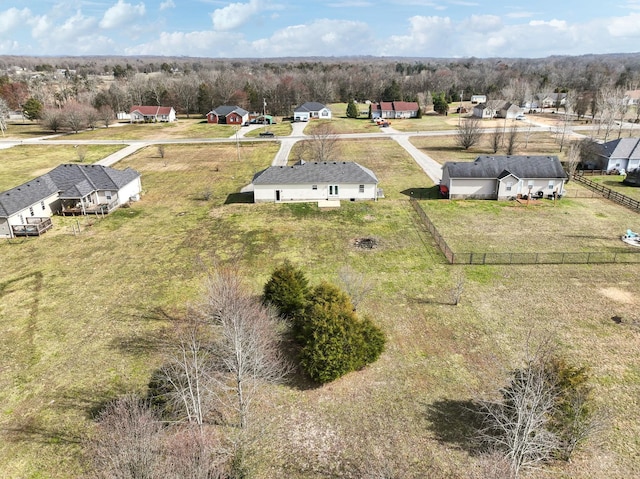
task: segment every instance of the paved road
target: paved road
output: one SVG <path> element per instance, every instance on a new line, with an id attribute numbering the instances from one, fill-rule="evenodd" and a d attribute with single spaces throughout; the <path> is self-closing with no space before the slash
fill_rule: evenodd
<path id="1" fill-rule="evenodd" d="M 291 150 L 296 142 L 308 138 L 303 131 L 307 123 L 292 123 L 293 131 L 289 136 L 272 138 L 245 138 L 244 134 L 253 129 L 262 127 L 262 125 L 252 125 L 241 128 L 229 138 L 179 139 L 147 140 L 80 140 L 74 139 L 68 135 L 59 134 L 19 141 L 13 140 L 0 140 L 0 149 L 9 148 L 19 145 L 32 144 L 113 145 L 127 145 L 120 150 L 96 163 L 105 166 L 110 166 L 114 164 L 138 150 L 150 145 L 177 144 L 227 143 L 233 141 L 241 142 L 248 141 L 279 141 L 280 147 L 272 162 L 274 166 L 287 164 Z M 457 130 L 404 132 L 388 127 L 380 129 L 380 133 L 363 133 L 341 134 L 335 135 L 341 139 L 374 139 L 386 136 L 394 140 L 408 152 L 425 173 L 436 185 L 440 182 L 442 173 L 440 164 L 414 146 L 410 141 L 410 137 L 421 136 L 449 136 L 455 134 Z M 549 131 L 555 128 L 544 124 L 531 122 L 531 127 L 518 127 L 518 131 Z M 580 131 L 596 127 L 579 127 Z M 572 129 L 568 130 L 567 134 L 575 134 Z M 489 133 L 495 129 L 485 129 Z"/>

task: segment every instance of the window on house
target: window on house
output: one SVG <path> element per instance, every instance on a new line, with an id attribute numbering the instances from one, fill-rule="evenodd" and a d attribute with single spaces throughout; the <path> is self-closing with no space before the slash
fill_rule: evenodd
<path id="1" fill-rule="evenodd" d="M 24 218 L 23 215 L 19 215 L 20 223 L 21 224 L 25 224 Z"/>
<path id="2" fill-rule="evenodd" d="M 34 216 L 34 211 L 33 207 L 30 207 L 29 210 L 30 216 Z"/>
<path id="3" fill-rule="evenodd" d="M 507 182 L 506 185 L 506 191 L 511 191 L 512 189 L 513 183 L 511 182 Z"/>
<path id="4" fill-rule="evenodd" d="M 554 181 L 549 181 L 548 185 L 548 189 L 551 190 L 553 190 L 555 186 Z"/>
<path id="5" fill-rule="evenodd" d="M 112 193 L 110 191 L 106 191 L 105 194 L 107 200 L 111 200 L 112 196 Z"/>
<path id="6" fill-rule="evenodd" d="M 41 206 L 43 211 L 44 210 L 46 209 L 44 201 L 41 201 Z"/>
<path id="7" fill-rule="evenodd" d="M 360 186 L 359 184 L 359 193 L 364 193 L 365 189 L 365 185 L 361 184 Z"/>
<path id="8" fill-rule="evenodd" d="M 317 190 L 318 189 L 317 185 L 312 185 L 312 190 Z"/>

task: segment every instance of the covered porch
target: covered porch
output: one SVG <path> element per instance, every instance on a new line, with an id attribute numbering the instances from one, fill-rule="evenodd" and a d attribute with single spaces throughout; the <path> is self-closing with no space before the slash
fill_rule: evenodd
<path id="1" fill-rule="evenodd" d="M 104 202 L 96 203 L 86 199 L 87 198 L 79 199 L 62 199 L 61 204 L 60 215 L 65 216 L 90 215 L 90 214 L 101 215 L 108 214 L 119 206 L 117 197 L 109 202 Z"/>

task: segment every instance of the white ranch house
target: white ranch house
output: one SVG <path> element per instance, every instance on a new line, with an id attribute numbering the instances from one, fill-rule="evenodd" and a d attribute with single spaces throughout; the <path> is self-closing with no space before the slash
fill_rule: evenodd
<path id="1" fill-rule="evenodd" d="M 504 200 L 526 195 L 531 195 L 537 197 L 552 197 L 564 194 L 564 187 L 567 176 L 557 156 L 479 156 L 474 162 L 448 162 L 444 164 L 440 190 L 442 194 L 452 199 L 491 199 Z"/>
<path id="2" fill-rule="evenodd" d="M 375 200 L 378 196 L 378 179 L 372 171 L 354 162 L 302 162 L 292 166 L 272 166 L 255 174 L 253 180 L 254 202 L 306 202 L 336 200 L 354 201 L 363 200 Z"/>
<path id="3" fill-rule="evenodd" d="M 21 185 L 0 193 L 0 238 L 11 238 L 15 236 L 36 236 L 52 227 L 51 218 L 54 214 L 70 215 L 81 214 L 106 214 L 124 204 L 139 197 L 141 190 L 140 173 L 130 168 L 119 170 L 99 165 L 62 164 L 45 174 Z"/>
<path id="4" fill-rule="evenodd" d="M 297 107 L 294 111 L 294 121 L 300 121 L 304 122 L 308 121 L 312 119 L 332 119 L 332 111 L 323 104 L 316 102 L 307 102 Z"/>
<path id="5" fill-rule="evenodd" d="M 153 106 L 146 106 L 136 105 L 131 107 L 129 115 L 129 119 L 131 123 L 142 122 L 172 122 L 176 121 L 176 112 L 173 107 Z"/>
<path id="6" fill-rule="evenodd" d="M 614 169 L 629 171 L 640 168 L 640 138 L 621 138 L 601 144 L 599 148 L 597 163 L 605 170 L 610 171 Z"/>

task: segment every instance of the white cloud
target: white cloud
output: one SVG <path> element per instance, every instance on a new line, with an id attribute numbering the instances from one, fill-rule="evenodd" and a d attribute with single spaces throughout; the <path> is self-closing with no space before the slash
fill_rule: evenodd
<path id="1" fill-rule="evenodd" d="M 20 10 L 12 7 L 7 10 L 0 13 L 0 33 L 7 33 L 20 27 L 32 17 L 31 11 L 27 8 Z"/>
<path id="2" fill-rule="evenodd" d="M 450 45 L 455 41 L 456 30 L 452 20 L 448 17 L 430 16 L 414 16 L 409 19 L 410 25 L 409 33 L 406 35 L 394 35 L 390 37 L 382 51 L 382 55 L 416 55 L 418 51 L 420 55 L 429 56 L 447 56 L 450 54 L 445 52 L 443 46 L 444 42 Z"/>
<path id="3" fill-rule="evenodd" d="M 222 48 L 237 48 L 244 42 L 240 41 L 228 42 L 228 34 L 210 31 L 197 31 L 188 33 L 180 32 L 162 32 L 156 40 L 135 46 L 131 46 L 124 49 L 124 54 L 129 55 L 181 55 L 211 57 L 230 57 L 234 56 L 235 50 L 223 50 Z"/>
<path id="4" fill-rule="evenodd" d="M 311 23 L 286 27 L 277 31 L 269 38 L 261 39 L 251 43 L 251 50 L 246 52 L 246 56 L 258 56 L 262 57 L 277 56 L 329 56 L 364 55 L 373 54 L 375 49 L 375 36 L 367 24 L 361 22 L 342 20 L 319 19 Z"/>
<path id="5" fill-rule="evenodd" d="M 96 23 L 96 19 L 92 17 L 86 17 L 78 10 L 75 15 L 69 18 L 61 25 L 55 28 L 55 31 L 48 32 L 51 36 L 51 40 L 56 42 L 61 41 L 63 42 L 70 41 L 81 43 L 80 38 L 84 35 L 92 33 L 95 29 Z"/>
<path id="6" fill-rule="evenodd" d="M 533 12 L 523 11 L 517 11 L 519 12 L 515 12 L 507 13 L 505 16 L 509 18 L 529 18 L 535 15 Z"/>
<path id="7" fill-rule="evenodd" d="M 492 15 L 471 15 L 467 20 L 463 22 L 463 28 L 466 30 L 471 30 L 475 32 L 485 32 L 494 31 L 502 28 L 502 22 L 499 16 Z"/>
<path id="8" fill-rule="evenodd" d="M 623 37 L 627 36 L 632 37 L 640 37 L 640 14 L 634 13 L 630 13 L 629 15 L 622 17 L 617 17 L 610 20 L 607 27 L 609 34 L 613 37 Z"/>
<path id="9" fill-rule="evenodd" d="M 173 8 L 176 6 L 173 0 L 165 0 L 167 1 L 163 1 L 160 5 L 160 9 L 161 11 L 166 9 Z"/>
<path id="10" fill-rule="evenodd" d="M 118 0 L 118 2 L 106 11 L 100 23 L 100 27 L 104 29 L 114 29 L 126 24 L 132 23 L 137 18 L 142 18 L 145 14 L 145 7 L 144 3 L 133 5 L 122 0 Z"/>
<path id="11" fill-rule="evenodd" d="M 534 27 L 544 26 L 548 26 L 559 29 L 567 29 L 567 22 L 562 20 L 552 19 L 554 20 L 546 21 L 533 20 L 529 22 L 529 26 L 530 25 Z"/>
<path id="12" fill-rule="evenodd" d="M 232 3 L 220 9 L 217 9 L 211 14 L 214 30 L 219 31 L 228 31 L 239 27 L 246 23 L 251 17 L 260 12 L 262 8 L 262 4 L 261 0 L 250 0 L 249 3 Z"/>

